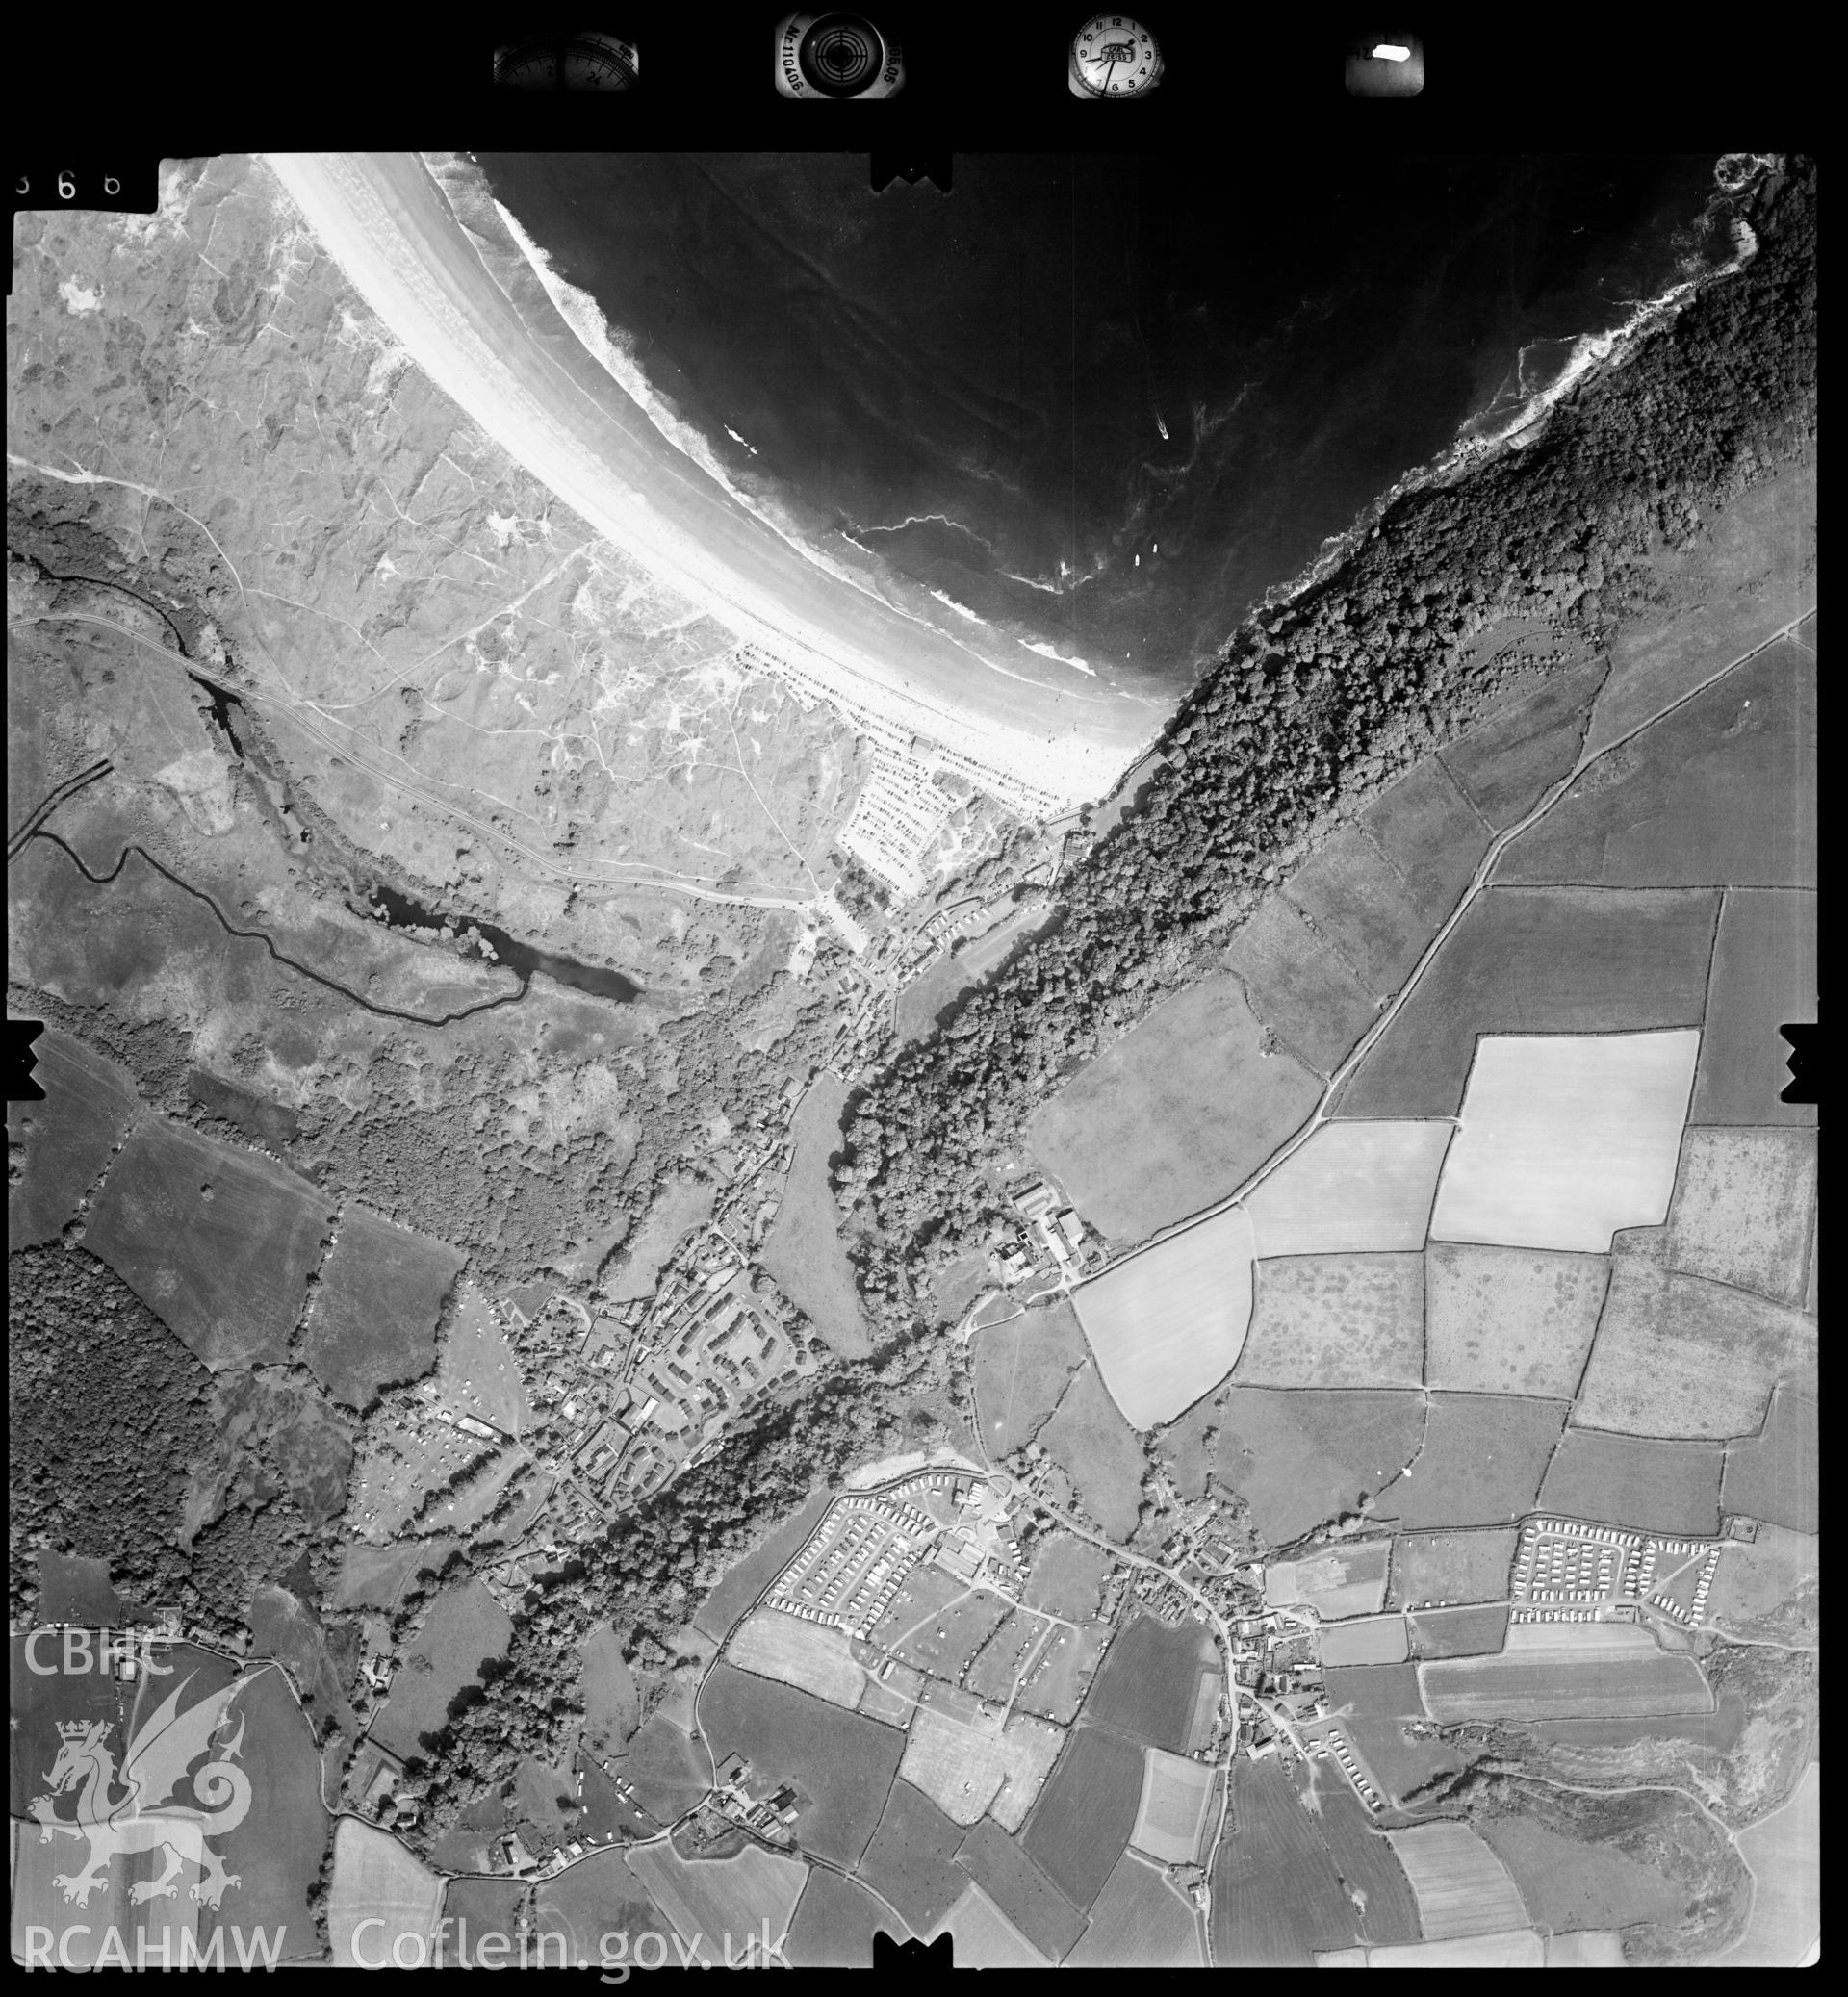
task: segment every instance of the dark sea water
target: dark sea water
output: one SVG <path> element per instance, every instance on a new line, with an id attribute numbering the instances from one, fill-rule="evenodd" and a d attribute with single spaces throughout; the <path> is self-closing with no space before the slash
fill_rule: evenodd
<path id="1" fill-rule="evenodd" d="M 821 549 L 847 536 L 973 614 L 1087 659 L 1116 684 L 1169 698 L 1191 681 L 1254 602 L 1296 575 L 1394 481 L 1557 376 L 1579 336 L 1608 329 L 1727 247 L 1712 215 L 1713 156 L 1281 159 L 1253 155 L 958 155 L 954 194 L 903 184 L 871 195 L 861 155 L 476 155 L 494 192 L 568 283 L 590 294 L 658 394 L 706 438 L 733 479 Z"/>

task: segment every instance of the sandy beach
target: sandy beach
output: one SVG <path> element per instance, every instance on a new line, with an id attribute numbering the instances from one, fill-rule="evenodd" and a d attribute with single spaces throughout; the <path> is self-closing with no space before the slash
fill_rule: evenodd
<path id="1" fill-rule="evenodd" d="M 591 525 L 741 636 L 777 653 L 848 707 L 941 745 L 1014 785 L 1030 786 L 1048 813 L 1105 796 L 1144 746 L 1155 719 L 1144 706 L 1074 678 L 1068 670 L 1006 638 L 939 630 L 827 570 L 745 507 L 657 430 L 564 324 L 534 326 L 531 301 L 515 306 L 485 267 L 467 231 L 418 154 L 278 154 L 265 156 L 327 253 L 429 377 L 513 457 Z"/>

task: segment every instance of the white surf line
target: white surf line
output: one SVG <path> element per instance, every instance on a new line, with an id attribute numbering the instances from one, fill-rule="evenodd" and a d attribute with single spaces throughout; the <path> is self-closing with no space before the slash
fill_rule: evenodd
<path id="1" fill-rule="evenodd" d="M 1774 632 L 1596 751 L 1582 755 L 1574 766 L 1525 817 L 1493 837 L 1459 903 L 1433 938 L 1392 1001 L 1344 1063 L 1330 1074 L 1319 1105 L 1307 1122 L 1288 1139 L 1231 1194 L 1159 1232 L 1128 1253 L 1105 1266 L 1107 1270 L 1136 1258 L 1243 1202 L 1331 1119 L 1330 1107 L 1340 1088 L 1390 1027 L 1483 887 L 1504 849 L 1553 808 L 1593 765 L 1685 705 L 1743 665 L 1788 638 L 1817 612 L 1815 603 Z"/>

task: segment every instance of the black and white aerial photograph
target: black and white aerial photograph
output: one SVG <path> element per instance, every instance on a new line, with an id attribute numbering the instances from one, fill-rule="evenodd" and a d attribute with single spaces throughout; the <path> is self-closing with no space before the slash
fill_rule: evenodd
<path id="1" fill-rule="evenodd" d="M 1653 110 L 1635 132 L 1532 93 L 1459 108 L 1472 52 L 1410 17 L 1276 48 L 1242 77 L 1186 10 L 1039 8 L 1045 30 L 772 4 L 716 15 L 700 64 L 648 13 L 485 19 L 429 115 L 291 98 L 148 129 L 144 181 L 74 153 L 17 169 L 7 328 L 10 1646 L 12 1959 L 31 1969 L 659 1968 L 1804 1967 L 1820 1959 L 1815 160 L 1767 91 Z"/>

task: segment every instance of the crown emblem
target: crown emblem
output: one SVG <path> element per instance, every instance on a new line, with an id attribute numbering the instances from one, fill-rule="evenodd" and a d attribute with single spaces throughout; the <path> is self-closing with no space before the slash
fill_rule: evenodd
<path id="1" fill-rule="evenodd" d="M 58 1730 L 61 1738 L 67 1740 L 82 1740 L 90 1733 L 91 1723 L 78 1720 L 58 1723 Z"/>

